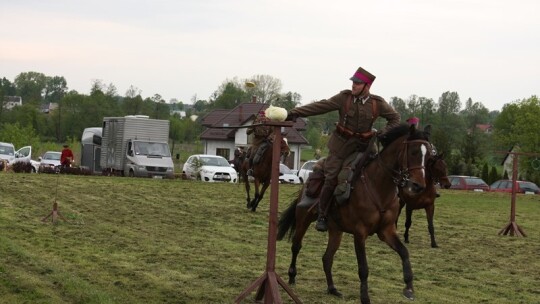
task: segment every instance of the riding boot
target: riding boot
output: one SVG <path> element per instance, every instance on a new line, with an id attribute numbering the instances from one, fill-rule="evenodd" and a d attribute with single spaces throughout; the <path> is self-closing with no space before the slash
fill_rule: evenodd
<path id="1" fill-rule="evenodd" d="M 248 160 L 249 168 L 246 173 L 249 176 L 253 176 L 253 159 L 250 157 Z"/>
<path id="2" fill-rule="evenodd" d="M 327 215 L 328 207 L 333 195 L 334 191 L 334 187 L 326 185 L 324 185 L 322 189 L 319 197 L 318 210 L 318 216 L 315 228 L 319 231 L 324 232 L 328 230 L 327 223 Z"/>

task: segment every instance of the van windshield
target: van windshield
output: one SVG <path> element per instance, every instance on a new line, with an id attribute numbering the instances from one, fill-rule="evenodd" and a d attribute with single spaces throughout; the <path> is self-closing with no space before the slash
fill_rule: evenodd
<path id="1" fill-rule="evenodd" d="M 14 148 L 11 146 L 4 145 L 0 145 L 0 154 L 7 155 L 14 155 Z"/>
<path id="2" fill-rule="evenodd" d="M 166 143 L 148 142 L 142 142 L 136 141 L 133 143 L 134 147 L 134 151 L 136 155 L 156 156 L 163 157 L 170 157 L 170 151 L 168 150 L 168 146 Z"/>

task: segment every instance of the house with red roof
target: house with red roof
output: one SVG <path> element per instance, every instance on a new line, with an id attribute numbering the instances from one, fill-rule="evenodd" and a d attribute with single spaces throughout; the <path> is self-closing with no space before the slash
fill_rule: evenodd
<path id="1" fill-rule="evenodd" d="M 202 118 L 202 125 L 206 128 L 200 136 L 204 149 L 204 154 L 220 155 L 231 161 L 234 157 L 234 150 L 239 147 L 244 147 L 246 150 L 252 144 L 253 136 L 246 133 L 248 127 L 252 125 L 258 113 L 265 110 L 270 104 L 249 102 L 243 103 L 232 109 L 218 109 L 211 112 Z M 286 127 L 282 129 L 282 136 L 287 139 L 291 153 L 287 159 L 286 164 L 291 169 L 299 169 L 301 152 L 302 146 L 308 145 L 308 141 L 300 132 L 306 130 L 306 121 L 299 117 L 292 127 Z"/>

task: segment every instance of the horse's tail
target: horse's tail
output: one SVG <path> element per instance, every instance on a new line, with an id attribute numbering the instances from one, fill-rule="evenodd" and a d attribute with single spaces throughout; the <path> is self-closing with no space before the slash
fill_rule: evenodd
<path id="1" fill-rule="evenodd" d="M 288 238 L 290 241 L 292 234 L 293 236 L 296 226 L 296 209 L 299 199 L 298 195 L 297 197 L 281 215 L 278 224 L 277 240 L 282 240 L 288 231 Z"/>

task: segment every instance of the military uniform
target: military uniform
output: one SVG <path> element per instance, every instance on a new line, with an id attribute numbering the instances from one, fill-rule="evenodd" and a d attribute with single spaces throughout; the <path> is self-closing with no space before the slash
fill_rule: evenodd
<path id="1" fill-rule="evenodd" d="M 257 126 L 254 126 L 247 129 L 246 133 L 249 135 L 253 134 L 253 140 L 251 145 L 248 149 L 246 157 L 247 157 L 249 161 L 249 165 L 250 169 L 248 171 L 248 175 L 252 175 L 253 159 L 259 148 L 270 135 L 272 134 L 273 130 L 271 126 L 265 125 L 261 125 Z M 257 124 L 264 123 L 270 120 L 265 116 L 265 112 L 261 110 L 258 114 L 253 123 L 253 124 Z"/>
<path id="2" fill-rule="evenodd" d="M 324 232 L 326 228 L 326 210 L 328 203 L 331 199 L 337 183 L 337 178 L 345 159 L 354 152 L 363 152 L 368 148 L 369 139 L 373 136 L 372 127 L 374 121 L 379 115 L 388 121 L 385 130 L 397 126 L 400 122 L 400 115 L 380 96 L 369 94 L 359 97 L 352 96 L 352 90 L 344 90 L 329 99 L 316 102 L 289 110 L 288 120 L 298 117 L 305 117 L 323 114 L 333 111 L 339 111 L 340 119 L 328 142 L 329 155 L 326 159 L 324 168 L 325 174 L 325 181 L 321 192 L 319 204 L 319 218 L 316 228 Z M 375 77 L 359 67 L 357 73 L 350 79 L 356 82 L 372 83 Z M 324 227 L 319 229 L 319 221 L 324 221 Z M 361 72 L 362 79 L 355 78 Z M 364 75 L 369 75 L 370 79 L 364 79 Z"/>

